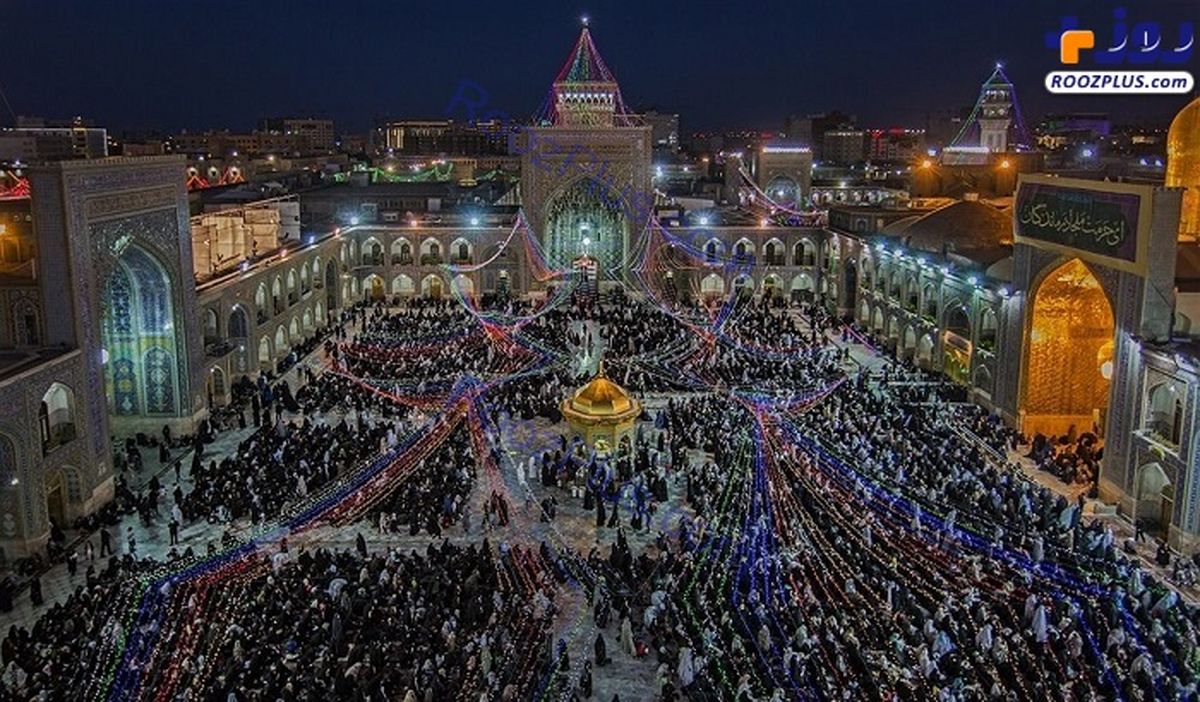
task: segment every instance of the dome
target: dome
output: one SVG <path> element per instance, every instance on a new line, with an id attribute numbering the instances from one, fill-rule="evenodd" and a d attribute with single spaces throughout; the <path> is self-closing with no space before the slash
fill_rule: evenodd
<path id="1" fill-rule="evenodd" d="M 908 247 L 912 249 L 940 255 L 954 255 L 988 266 L 1012 254 L 1012 220 L 1011 215 L 989 205 L 974 200 L 961 200 L 924 215 L 907 225 L 902 233 Z"/>
<path id="2" fill-rule="evenodd" d="M 1167 161 L 1165 179 L 1165 186 L 1186 188 L 1181 209 L 1179 236 L 1181 240 L 1195 241 L 1200 239 L 1200 97 L 1181 109 L 1172 122 L 1167 137 Z"/>
<path id="3" fill-rule="evenodd" d="M 920 215 L 910 215 L 890 222 L 878 231 L 880 234 L 886 236 L 901 236 L 907 231 L 908 227 L 920 219 Z"/>
<path id="4" fill-rule="evenodd" d="M 633 413 L 640 413 L 640 404 L 625 390 L 605 376 L 603 361 L 601 360 L 597 374 L 565 403 L 564 412 L 593 417 L 616 417 Z"/>

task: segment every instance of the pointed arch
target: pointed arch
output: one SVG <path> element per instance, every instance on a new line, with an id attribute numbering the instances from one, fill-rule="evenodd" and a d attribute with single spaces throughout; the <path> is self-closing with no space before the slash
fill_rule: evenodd
<path id="1" fill-rule="evenodd" d="M 249 334 L 249 326 L 247 316 L 244 307 L 240 304 L 235 304 L 231 310 L 227 322 L 227 337 L 234 340 L 247 338 Z"/>
<path id="2" fill-rule="evenodd" d="M 271 367 L 273 358 L 273 352 L 270 339 L 265 333 L 260 339 L 258 346 L 258 357 L 260 368 L 266 369 Z"/>
<path id="3" fill-rule="evenodd" d="M 421 286 L 421 292 L 424 297 L 436 299 L 443 297 L 446 292 L 446 286 L 442 277 L 436 274 L 429 274 L 422 279 Z"/>
<path id="4" fill-rule="evenodd" d="M 414 280 L 409 275 L 401 273 L 393 278 L 391 289 L 393 295 L 406 296 L 411 296 L 415 290 Z"/>
<path id="5" fill-rule="evenodd" d="M 469 276 L 462 274 L 458 274 L 452 279 L 451 283 L 455 291 L 460 295 L 469 297 L 474 294 L 474 283 Z"/>
<path id="6" fill-rule="evenodd" d="M 711 297 L 716 297 L 723 296 L 725 292 L 725 283 L 722 277 L 717 273 L 710 273 L 702 279 L 700 284 L 702 296 Z"/>
<path id="7" fill-rule="evenodd" d="M 781 266 L 786 264 L 785 248 L 783 242 L 776 237 L 772 237 L 765 242 L 764 247 L 764 264 L 771 266 Z"/>
<path id="8" fill-rule="evenodd" d="M 120 254 L 105 285 L 101 328 L 102 342 L 101 351 L 105 372 L 105 389 L 111 413 L 119 417 L 145 415 L 175 415 L 186 377 L 186 366 L 176 364 L 177 330 L 175 326 L 175 299 L 170 271 L 151 253 L 137 244 L 131 244 Z"/>
<path id="9" fill-rule="evenodd" d="M 75 418 L 76 414 L 74 391 L 64 383 L 55 381 L 51 384 L 42 397 L 39 410 L 41 438 L 44 451 L 49 451 L 74 439 L 77 435 Z"/>
<path id="10" fill-rule="evenodd" d="M 401 236 L 394 239 L 391 243 L 390 252 L 392 265 L 412 265 L 413 253 L 411 242 L 405 237 Z"/>
<path id="11" fill-rule="evenodd" d="M 460 265 L 472 263 L 473 247 L 467 239 L 462 237 L 458 237 L 451 243 L 450 252 L 450 256 L 453 262 Z"/>
<path id="12" fill-rule="evenodd" d="M 717 265 L 723 257 L 724 249 L 724 245 L 722 241 L 716 237 L 712 237 L 704 244 L 704 253 L 705 263 L 709 265 Z"/>
<path id="13" fill-rule="evenodd" d="M 383 244 L 377 237 L 371 236 L 362 243 L 361 250 L 361 257 L 360 264 L 368 266 L 378 266 L 383 265 Z"/>

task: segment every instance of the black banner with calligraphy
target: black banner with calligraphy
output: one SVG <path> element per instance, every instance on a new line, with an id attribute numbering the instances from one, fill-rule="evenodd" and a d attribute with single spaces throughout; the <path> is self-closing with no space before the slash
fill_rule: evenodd
<path id="1" fill-rule="evenodd" d="M 1137 240 L 1140 196 L 1132 193 L 1103 192 L 1051 185 L 1043 183 L 1023 183 L 1018 191 L 1015 215 L 1017 236 L 1067 247 L 1136 264 L 1138 252 Z"/>

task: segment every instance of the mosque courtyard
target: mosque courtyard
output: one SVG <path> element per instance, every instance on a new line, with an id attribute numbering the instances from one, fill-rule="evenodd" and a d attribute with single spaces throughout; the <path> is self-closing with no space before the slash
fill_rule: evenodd
<path id="1" fill-rule="evenodd" d="M 116 502 L 92 528 L 58 535 L 64 559 L 17 597 L 5 646 L 4 688 L 20 700 L 39 690 L 52 699 L 497 699 L 1184 699 L 1194 685 L 1195 591 L 1154 563 L 1155 548 L 1091 506 L 1084 486 L 1065 484 L 1028 459 L 1031 445 L 963 399 L 960 387 L 877 351 L 871 336 L 809 305 L 736 296 L 682 304 L 653 289 L 586 294 L 566 284 L 543 300 L 471 299 L 363 303 L 296 349 L 275 375 L 238 384 L 237 401 L 190 442 L 164 456 L 150 446 L 130 446 Z M 581 420 L 609 438 L 587 441 Z"/>

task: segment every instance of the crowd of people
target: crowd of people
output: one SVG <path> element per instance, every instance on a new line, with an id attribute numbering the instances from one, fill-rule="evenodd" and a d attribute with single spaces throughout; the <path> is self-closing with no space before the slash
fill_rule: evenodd
<path id="1" fill-rule="evenodd" d="M 131 656 L 140 685 L 132 695 L 188 700 L 486 700 L 611 698 L 613 659 L 636 663 L 652 683 L 633 686 L 637 699 L 768 701 L 791 699 L 1021 700 L 1198 699 L 1200 611 L 1131 557 L 1107 524 L 1084 518 L 1083 506 L 1029 480 L 1004 457 L 1017 448 L 1068 483 L 1090 479 L 1102 448 L 1094 436 L 1025 439 L 985 412 L 961 405 L 961 390 L 919 369 L 888 363 L 875 373 L 859 372 L 844 348 L 859 335 L 816 307 L 789 308 L 757 301 L 667 303 L 620 294 L 574 298 L 548 309 L 529 301 L 499 300 L 473 308 L 447 301 L 361 306 L 295 355 L 295 381 L 273 374 L 239 380 L 241 402 L 219 424 L 247 432 L 225 456 L 212 455 L 207 435 L 194 439 L 189 491 L 155 482 L 150 513 L 165 507 L 174 525 L 209 522 L 212 530 L 318 512 L 315 501 L 387 461 L 420 454 L 404 471 L 371 473 L 371 500 L 350 524 L 319 534 L 301 529 L 243 547 L 233 538 L 220 553 L 180 544 L 161 561 L 89 553 L 83 581 L 66 601 L 46 607 L 33 627 L 11 627 L 0 647 L 0 692 L 17 699 L 103 695 L 104 673 L 122 665 L 121 642 L 134 633 L 159 641 L 157 653 Z M 629 441 L 598 452 L 560 425 L 559 402 L 587 378 L 601 355 L 615 381 L 652 400 Z M 233 575 L 161 580 L 147 575 L 208 562 Z M 120 615 L 143 607 L 148 581 L 167 616 L 149 625 Z M 524 422 L 537 426 L 533 444 L 514 445 L 512 428 Z M 564 511 L 581 522 L 561 530 Z M 437 435 L 436 446 L 407 438 Z"/>

